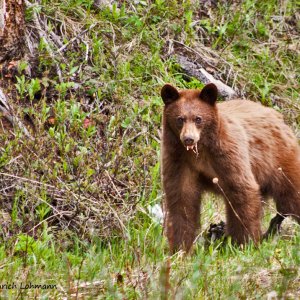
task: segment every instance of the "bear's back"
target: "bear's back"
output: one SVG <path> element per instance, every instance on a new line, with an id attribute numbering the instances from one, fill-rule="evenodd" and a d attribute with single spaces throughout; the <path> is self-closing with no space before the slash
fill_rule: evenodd
<path id="1" fill-rule="evenodd" d="M 218 103 L 217 105 L 219 113 L 228 124 L 229 126 L 233 123 L 242 127 L 249 139 L 260 136 L 261 138 L 270 142 L 285 142 L 294 144 L 296 140 L 291 129 L 285 123 L 281 114 L 273 109 L 252 101 L 246 100 L 231 100 L 226 102 Z"/>
<path id="2" fill-rule="evenodd" d="M 236 99 L 238 100 L 231 100 L 216 104 L 220 113 L 231 118 L 242 120 L 249 120 L 249 121 L 253 120 L 266 119 L 266 122 L 269 122 L 270 119 L 275 120 L 281 123 L 283 119 L 282 115 L 273 109 L 268 107 L 263 106 L 262 104 L 247 100 L 242 100 Z"/>
<path id="3" fill-rule="evenodd" d="M 286 157 L 300 157 L 300 152 L 297 140 L 292 131 L 285 123 L 281 114 L 273 109 L 248 100 L 231 100 L 217 104 L 219 113 L 226 125 L 227 132 L 233 140 L 239 141 L 241 136 L 246 137 L 245 142 L 244 149 L 248 149 L 249 156 L 253 172 L 258 182 L 263 185 L 268 179 L 278 168 L 285 165 Z M 241 130 L 244 134 L 239 134 Z"/>

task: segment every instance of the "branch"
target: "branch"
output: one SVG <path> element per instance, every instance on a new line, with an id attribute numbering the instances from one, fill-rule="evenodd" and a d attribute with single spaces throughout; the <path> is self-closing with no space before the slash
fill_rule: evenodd
<path id="1" fill-rule="evenodd" d="M 189 61 L 186 57 L 181 55 L 177 55 L 176 57 L 177 61 L 184 73 L 191 77 L 194 77 L 206 84 L 209 83 L 213 83 L 217 86 L 219 93 L 220 96 L 225 98 L 225 97 L 230 99 L 238 95 L 237 94 L 231 87 L 230 87 L 225 84 L 221 81 L 217 79 L 216 79 L 209 73 L 200 65 L 195 62 L 193 62 Z"/>

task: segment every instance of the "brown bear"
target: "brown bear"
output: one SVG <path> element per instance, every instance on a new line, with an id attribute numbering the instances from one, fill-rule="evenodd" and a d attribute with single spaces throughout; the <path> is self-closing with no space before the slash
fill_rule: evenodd
<path id="1" fill-rule="evenodd" d="M 292 216 L 300 223 L 300 148 L 292 131 L 284 122 L 281 114 L 272 109 L 257 103 L 245 100 L 233 100 L 220 103 L 216 103 L 218 91 L 215 85 L 210 83 L 201 90 L 179 90 L 167 83 L 161 90 L 161 96 L 165 104 L 162 125 L 162 181 L 165 194 L 164 202 L 165 222 L 165 230 L 172 252 L 182 249 L 188 251 L 192 245 L 200 225 L 199 218 L 202 192 L 211 191 L 223 196 L 226 206 L 226 235 L 231 236 L 233 241 L 238 244 L 243 244 L 251 239 L 256 243 L 260 241 L 261 237 L 262 200 L 269 196 L 274 199 L 278 213 L 272 222 L 279 225 L 285 216 Z"/>

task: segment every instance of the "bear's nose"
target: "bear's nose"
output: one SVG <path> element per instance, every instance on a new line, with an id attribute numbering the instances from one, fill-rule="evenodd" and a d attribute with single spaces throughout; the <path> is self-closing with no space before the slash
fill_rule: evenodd
<path id="1" fill-rule="evenodd" d="M 190 146 L 194 144 L 194 139 L 193 139 L 189 137 L 187 138 L 185 138 L 184 141 L 185 146 Z"/>

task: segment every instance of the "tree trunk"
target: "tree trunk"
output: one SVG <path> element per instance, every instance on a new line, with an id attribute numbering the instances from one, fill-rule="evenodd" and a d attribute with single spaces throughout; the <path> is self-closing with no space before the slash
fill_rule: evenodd
<path id="1" fill-rule="evenodd" d="M 25 12 L 24 0 L 0 0 L 0 63 L 8 60 L 17 59 L 21 58 L 24 52 L 25 32 L 25 25 L 24 10 Z"/>

